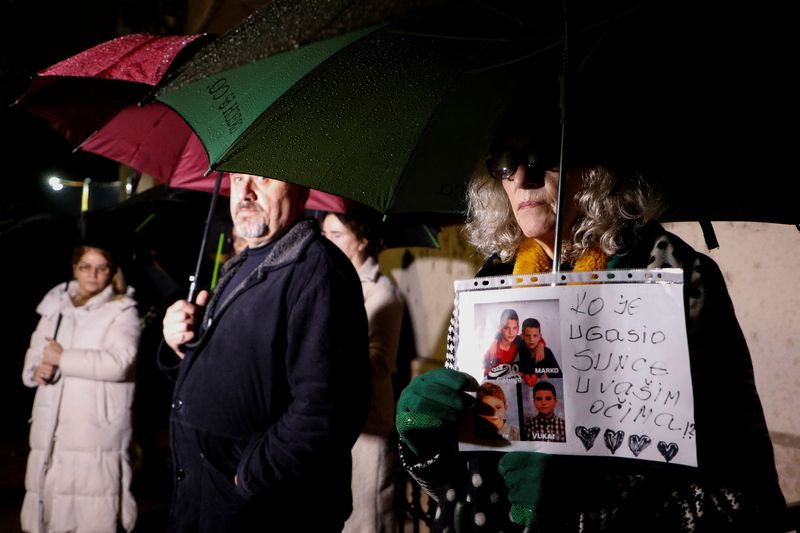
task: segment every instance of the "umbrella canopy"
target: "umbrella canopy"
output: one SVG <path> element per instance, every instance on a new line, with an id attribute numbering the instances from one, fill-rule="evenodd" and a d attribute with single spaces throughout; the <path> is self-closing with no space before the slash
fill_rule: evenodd
<path id="1" fill-rule="evenodd" d="M 272 176 L 357 200 L 388 214 L 462 213 L 465 181 L 488 148 L 489 125 L 513 96 L 521 92 L 547 99 L 551 106 L 565 105 L 567 139 L 584 139 L 566 150 L 585 145 L 636 164 L 664 186 L 672 206 L 665 220 L 758 220 L 797 224 L 798 212 L 779 189 L 759 187 L 757 201 L 743 201 L 741 193 L 730 186 L 733 175 L 748 181 L 763 168 L 776 175 L 784 171 L 786 139 L 777 135 L 779 120 L 763 110 L 768 102 L 781 107 L 789 101 L 776 85 L 759 83 L 764 73 L 781 72 L 783 46 L 772 47 L 773 34 L 749 11 L 729 5 L 714 7 L 682 3 L 621 2 L 577 2 L 570 11 L 568 31 L 561 2 L 457 2 L 394 22 L 361 29 L 287 50 L 280 48 L 243 63 L 232 49 L 255 26 L 244 23 L 215 42 L 216 52 L 207 58 L 198 55 L 156 97 L 183 115 L 208 150 L 211 168 Z M 566 90 L 558 94 L 541 88 L 558 83 L 559 75 L 566 77 Z M 259 27 L 256 31 L 263 40 L 276 28 Z M 750 27 L 759 39 L 741 39 Z"/>
<path id="2" fill-rule="evenodd" d="M 460 214 L 463 210 L 463 183 L 488 143 L 489 128 L 475 126 L 489 124 L 519 86 L 511 82 L 521 69 L 530 67 L 528 77 L 537 69 L 531 58 L 553 47 L 557 48 L 561 38 L 560 28 L 537 31 L 521 26 L 493 8 L 477 2 L 467 2 L 445 9 L 435 9 L 389 25 L 372 26 L 290 50 L 183 85 L 182 73 L 156 97 L 185 117 L 208 150 L 212 168 L 266 175 L 348 197 L 390 215 L 426 212 Z"/>
<path id="3" fill-rule="evenodd" d="M 180 188 L 209 192 L 214 192 L 215 175 L 204 175 L 209 167 L 208 157 L 204 147 L 195 134 L 182 118 L 169 108 L 158 102 L 143 106 L 133 104 L 124 108 L 79 146 L 81 150 L 97 154 L 124 164 L 140 172 L 152 176 L 158 183 Z M 221 183 L 220 192 L 225 195 L 229 195 L 229 181 L 226 176 Z"/>
<path id="4" fill-rule="evenodd" d="M 216 238 L 217 231 L 222 232 L 228 227 L 229 219 L 227 199 L 222 197 L 209 214 L 209 194 L 196 191 L 159 186 L 148 189 L 113 207 L 88 211 L 82 217 L 91 225 L 101 227 L 117 246 L 126 251 L 130 264 L 130 272 L 126 271 L 126 278 L 137 290 L 137 296 L 161 300 L 186 291 L 191 283 L 190 275 L 200 269 L 198 274 L 204 284 L 209 283 L 216 259 L 212 250 L 198 258 L 205 227 L 210 221 Z"/>
<path id="5" fill-rule="evenodd" d="M 570 57 L 571 77 L 567 129 L 578 133 L 593 150 L 635 165 L 664 192 L 668 203 L 664 221 L 700 221 L 708 231 L 711 221 L 753 221 L 792 224 L 800 223 L 800 211 L 791 203 L 800 193 L 796 180 L 779 179 L 792 165 L 794 137 L 785 133 L 786 111 L 795 105 L 788 78 L 797 36 L 780 28 L 788 14 L 785 7 L 771 1 L 756 8 L 733 3 L 719 4 L 678 0 L 674 2 L 641 2 L 618 18 L 610 18 L 602 31 L 591 39 L 579 39 Z"/>
<path id="6" fill-rule="evenodd" d="M 80 145 L 80 149 L 115 160 L 153 177 L 156 182 L 174 188 L 212 193 L 211 197 L 206 199 L 209 207 L 207 223 L 201 235 L 196 270 L 191 280 L 190 298 L 194 297 L 196 283 L 205 278 L 201 271 L 206 260 L 206 251 L 209 241 L 215 232 L 213 220 L 218 212 L 217 195 L 229 196 L 230 192 L 230 180 L 227 173 L 215 172 L 207 175 L 209 160 L 204 148 L 196 135 L 180 116 L 168 107 L 156 102 L 142 106 L 134 104 L 125 107 L 106 124 Z M 438 229 L 430 225 L 413 223 L 407 225 L 387 224 L 387 247 L 418 246 L 438 247 Z M 344 203 L 342 199 L 312 189 L 306 206 L 308 210 L 318 210 L 344 212 Z M 217 267 L 212 278 L 212 287 L 215 283 L 221 255 L 221 242 L 230 232 L 229 228 L 216 228 L 220 238 L 217 250 Z"/>
<path id="7" fill-rule="evenodd" d="M 37 73 L 28 89 L 15 103 L 45 121 L 60 133 L 73 145 L 77 146 L 114 116 L 122 108 L 143 98 L 175 68 L 213 38 L 207 34 L 164 36 L 140 33 L 123 36 L 104 42 L 68 58 Z"/>
<path id="8" fill-rule="evenodd" d="M 431 223 L 405 220 L 399 221 L 385 218 L 376 217 L 379 221 L 379 231 L 382 241 L 383 248 L 419 247 L 440 248 L 438 237 L 441 228 Z M 306 211 L 320 220 L 327 212 L 346 214 L 359 207 L 359 205 L 343 197 L 311 189 L 306 205 Z"/>
<path id="9" fill-rule="evenodd" d="M 383 24 L 393 20 L 397 20 L 416 12 L 454 4 L 460 0 L 271 0 L 262 8 L 251 14 L 241 23 L 228 30 L 222 37 L 213 41 L 182 67 L 179 75 L 167 84 L 173 89 L 235 67 L 246 65 L 265 57 L 376 24 Z"/>

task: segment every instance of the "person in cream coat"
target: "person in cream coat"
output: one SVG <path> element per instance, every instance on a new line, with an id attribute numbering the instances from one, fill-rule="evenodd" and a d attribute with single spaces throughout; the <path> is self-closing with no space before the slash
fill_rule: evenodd
<path id="1" fill-rule="evenodd" d="M 325 215 L 322 225 L 323 233 L 347 255 L 358 272 L 361 283 L 368 320 L 369 344 L 373 394 L 366 424 L 352 450 L 353 462 L 352 488 L 353 494 L 353 511 L 344 528 L 345 533 L 382 533 L 397 532 L 398 524 L 393 507 L 394 499 L 396 453 L 391 437 L 394 427 L 394 399 L 392 377 L 395 371 L 405 304 L 400 291 L 389 278 L 381 273 L 376 259 L 381 243 L 378 232 L 379 220 L 368 208 L 352 203 L 346 214 L 330 212 Z"/>
<path id="2" fill-rule="evenodd" d="M 137 507 L 129 488 L 132 473 L 128 452 L 132 434 L 131 409 L 133 399 L 135 363 L 141 327 L 132 289 L 127 287 L 117 266 L 107 250 L 81 245 L 73 256 L 73 281 L 57 285 L 47 293 L 37 308 L 41 318 L 33 334 L 25 357 L 22 379 L 26 386 L 37 388 L 32 410 L 29 453 L 25 482 L 26 492 L 21 513 L 22 530 L 28 532 L 104 532 L 131 531 L 136 523 Z"/>

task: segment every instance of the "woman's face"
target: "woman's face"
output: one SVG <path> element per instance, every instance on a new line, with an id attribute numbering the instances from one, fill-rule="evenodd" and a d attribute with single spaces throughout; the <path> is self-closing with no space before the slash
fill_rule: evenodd
<path id="1" fill-rule="evenodd" d="M 108 286 L 112 279 L 111 267 L 105 257 L 98 250 L 89 247 L 77 263 L 73 267 L 74 276 L 78 283 L 81 292 L 87 295 L 92 296 L 99 293 Z"/>
<path id="2" fill-rule="evenodd" d="M 347 257 L 356 265 L 360 265 L 362 254 L 366 247 L 366 240 L 357 238 L 355 234 L 344 224 L 339 219 L 335 214 L 330 213 L 325 216 L 322 226 L 322 234 L 331 241 L 344 252 Z"/>
<path id="3" fill-rule="evenodd" d="M 501 182 L 509 199 L 514 216 L 524 235 L 529 238 L 533 238 L 549 246 L 553 246 L 555 233 L 558 191 L 558 169 L 545 170 L 543 179 L 535 179 L 530 176 L 524 165 L 519 165 L 515 173 L 509 178 Z"/>

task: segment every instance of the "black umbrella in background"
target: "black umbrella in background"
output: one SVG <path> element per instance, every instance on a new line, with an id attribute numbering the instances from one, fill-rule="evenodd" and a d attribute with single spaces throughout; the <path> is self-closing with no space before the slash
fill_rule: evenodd
<path id="1" fill-rule="evenodd" d="M 773 111 L 788 108 L 790 99 L 782 74 L 790 63 L 790 37 L 778 29 L 787 11 L 776 6 L 696 5 L 687 1 L 616 0 L 607 2 L 567 1 L 539 2 L 440 2 L 454 14 L 464 6 L 481 6 L 490 11 L 474 27 L 461 25 L 445 16 L 435 28 L 393 27 L 384 33 L 389 36 L 455 37 L 465 42 L 471 33 L 486 41 L 487 35 L 519 47 L 519 53 L 504 64 L 494 64 L 492 87 L 516 87 L 522 91 L 556 82 L 560 75 L 566 80 L 566 92 L 542 97 L 530 91 L 531 99 L 542 98 L 542 105 L 564 106 L 567 134 L 566 155 L 588 148 L 605 159 L 635 165 L 663 187 L 671 206 L 664 220 L 745 220 L 797 223 L 797 210 L 787 200 L 796 189 L 793 181 L 786 186 L 747 187 L 747 194 L 731 185 L 739 180 L 753 184 L 753 176 L 779 176 L 788 166 L 788 138 L 782 135 L 782 118 Z M 334 150 L 336 142 L 352 141 L 353 135 L 330 135 L 347 122 L 376 152 L 397 150 L 398 118 L 389 112 L 386 118 L 362 112 L 375 101 L 361 102 L 370 91 L 345 92 L 351 79 L 368 88 L 370 80 L 391 79 L 391 87 L 374 91 L 392 98 L 392 90 L 403 91 L 406 86 L 394 78 L 378 76 L 380 69 L 391 69 L 396 59 L 411 86 L 430 63 L 398 59 L 388 53 L 367 61 L 353 45 L 338 52 L 282 95 L 237 139 L 220 164 L 315 186 L 314 180 L 326 171 L 319 161 L 328 156 L 338 165 L 345 157 Z M 330 6 L 356 10 L 360 2 L 305 1 L 290 9 L 282 2 L 275 2 L 226 34 L 187 63 L 170 84 L 160 91 L 159 98 L 174 95 L 197 80 L 219 81 L 225 70 L 285 50 L 286 43 L 300 46 L 335 32 L 306 34 L 297 28 L 335 28 L 338 19 Z M 454 135 L 433 135 L 428 127 L 421 135 L 434 138 L 434 144 L 422 141 L 413 151 L 415 162 L 426 161 L 410 173 L 427 173 L 427 183 L 463 162 L 442 163 L 454 154 L 435 148 Z M 278 19 L 290 29 L 274 48 L 244 45 L 271 39 Z M 376 173 L 337 169 L 353 183 L 371 185 Z M 471 98 L 472 108 L 485 109 L 498 90 L 488 89 L 489 99 Z M 349 121 L 358 112 L 370 118 L 354 127 Z M 487 129 L 487 121 L 466 121 L 470 128 Z M 550 46 L 530 47 L 532 38 L 550 42 Z M 464 147 L 455 156 L 474 158 Z M 320 142 L 299 143 L 315 135 Z M 348 114 L 339 103 L 351 101 Z M 329 191 L 348 196 L 330 184 Z M 347 147 L 342 153 L 349 154 L 357 147 Z"/>
<path id="2" fill-rule="evenodd" d="M 206 222 L 215 227 L 228 223 L 228 197 L 220 197 L 213 211 L 209 211 L 210 194 L 206 192 L 157 186 L 140 193 L 112 208 L 86 212 L 84 217 L 90 226 L 108 228 L 115 237 L 120 254 L 127 259 L 123 265 L 129 283 L 137 289 L 137 299 L 160 307 L 188 291 L 188 281 L 198 262 L 197 252 L 206 227 Z M 214 259 L 209 255 L 200 258 L 199 263 L 204 284 L 210 283 Z"/>
<path id="3" fill-rule="evenodd" d="M 13 292 L 20 291 L 32 310 L 46 291 L 66 280 L 72 279 L 71 260 L 74 247 L 80 244 L 96 245 L 111 251 L 120 263 L 127 282 L 136 289 L 141 313 L 150 305 L 162 305 L 188 289 L 188 279 L 195 266 L 199 244 L 208 214 L 209 193 L 158 186 L 139 194 L 113 207 L 90 210 L 78 215 L 42 215 L 22 220 L 0 232 L 0 245 L 13 259 L 0 263 L 5 279 L 14 281 L 10 287 Z M 227 198 L 222 196 L 211 219 L 218 225 L 229 221 Z M 213 261 L 211 257 L 202 262 L 204 279 L 209 280 Z"/>
<path id="4" fill-rule="evenodd" d="M 785 6 L 769 1 L 755 5 L 677 1 L 671 2 L 640 2 L 613 18 L 589 40 L 571 39 L 567 125 L 577 134 L 591 140 L 594 152 L 637 166 L 647 176 L 655 180 L 670 202 L 665 221 L 753 221 L 792 224 L 800 223 L 800 211 L 793 204 L 799 190 L 795 179 L 781 179 L 793 165 L 790 156 L 796 135 L 787 127 L 794 98 L 789 79 L 797 42 L 796 33 L 785 30 L 789 15 Z"/>

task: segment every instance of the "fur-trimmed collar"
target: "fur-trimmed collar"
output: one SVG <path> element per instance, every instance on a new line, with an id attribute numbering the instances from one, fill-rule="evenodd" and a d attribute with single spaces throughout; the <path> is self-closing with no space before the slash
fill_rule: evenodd
<path id="1" fill-rule="evenodd" d="M 552 261 L 547 255 L 541 245 L 534 239 L 528 239 L 519 246 L 513 270 L 514 275 L 539 273 L 549 271 L 552 267 Z M 605 270 L 608 264 L 608 256 L 597 247 L 592 247 L 583 254 L 575 263 L 573 271 L 590 271 Z"/>
<path id="2" fill-rule="evenodd" d="M 278 239 L 264 259 L 239 286 L 234 288 L 227 299 L 230 300 L 246 287 L 263 278 L 269 270 L 282 265 L 296 261 L 309 242 L 319 234 L 319 225 L 315 219 L 308 218 L 300 220 Z M 226 284 L 230 281 L 245 259 L 245 254 L 240 254 L 227 262 L 218 284 L 213 293 L 206 310 L 206 316 L 210 317 L 214 316 L 220 303 L 219 298 Z"/>

